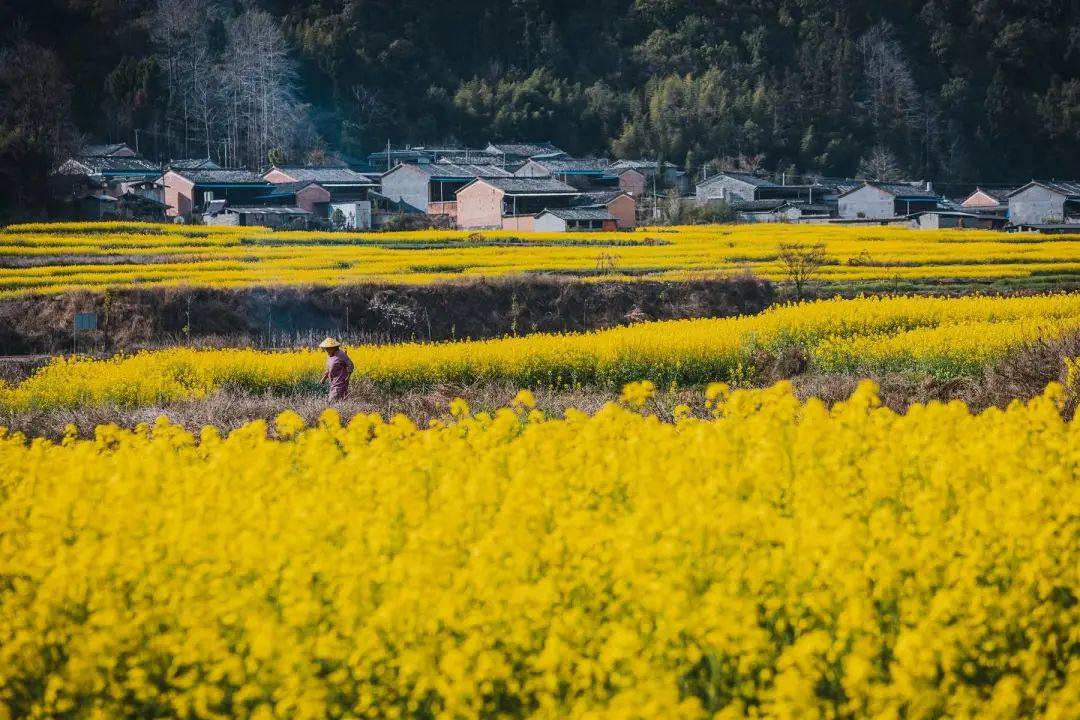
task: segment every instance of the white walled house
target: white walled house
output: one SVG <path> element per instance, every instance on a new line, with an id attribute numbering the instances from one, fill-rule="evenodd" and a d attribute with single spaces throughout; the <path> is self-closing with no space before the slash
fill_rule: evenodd
<path id="1" fill-rule="evenodd" d="M 910 215 L 917 212 L 937 209 L 942 202 L 942 198 L 930 190 L 903 183 L 866 182 L 861 186 L 842 194 L 838 199 L 838 213 L 840 218 L 851 220 L 866 219 L 887 219 Z"/>
<path id="2" fill-rule="evenodd" d="M 1013 192 L 1008 196 L 1009 220 L 1013 225 L 1027 225 L 1080 223 L 1080 183 L 1068 181 L 1033 181 Z"/>

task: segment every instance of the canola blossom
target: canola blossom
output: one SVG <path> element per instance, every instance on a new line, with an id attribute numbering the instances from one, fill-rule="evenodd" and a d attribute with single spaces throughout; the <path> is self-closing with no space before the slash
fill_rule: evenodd
<path id="1" fill-rule="evenodd" d="M 779 254 L 780 243 L 824 243 L 828 260 L 816 279 L 837 283 L 869 282 L 900 285 L 913 282 L 1010 280 L 1038 286 L 1075 278 L 1080 272 L 1080 234 L 1049 236 L 961 230 L 925 231 L 894 227 L 859 227 L 828 225 L 762 225 L 643 228 L 633 232 L 534 233 L 499 231 L 474 232 L 433 230 L 393 233 L 270 232 L 267 228 L 183 226 L 125 223 L 46 223 L 15 225 L 0 229 L 0 297 L 88 289 L 172 287 L 233 287 L 380 282 L 414 284 L 515 274 L 553 273 L 580 276 L 588 280 L 681 280 L 737 274 L 748 270 L 768 280 L 783 280 L 786 276 Z"/>
<path id="2" fill-rule="evenodd" d="M 357 368 L 355 376 L 388 388 L 405 389 L 441 383 L 506 382 L 525 387 L 573 388 L 586 385 L 616 388 L 642 378 L 664 387 L 739 380 L 751 373 L 758 354 L 793 346 L 805 353 L 814 371 L 867 373 L 895 371 L 954 377 L 975 373 L 1025 341 L 1057 337 L 1080 327 L 1080 295 L 1046 295 L 1014 298 L 988 297 L 940 298 L 912 297 L 841 299 L 773 307 L 758 315 L 733 318 L 653 322 L 582 334 L 539 334 L 491 340 L 353 347 L 348 350 Z M 206 350 L 179 348 L 100 360 L 59 358 L 16 386 L 0 386 L 0 410 L 46 409 L 101 405 L 137 407 L 205 396 L 222 388 L 285 393 L 315 389 L 326 359 L 319 351 L 263 352 L 250 349 Z"/>
<path id="3" fill-rule="evenodd" d="M 257 719 L 520 717 L 559 718 L 1075 718 L 1080 715 L 1080 484 L 1080 422 L 1062 419 L 1060 386 L 1031 401 L 973 414 L 960 402 L 913 407 L 903 416 L 880 406 L 871 382 L 831 409 L 814 399 L 802 404 L 783 382 L 769 390 L 733 391 L 716 384 L 707 393 L 711 416 L 668 423 L 627 406 L 648 405 L 650 386 L 626 388 L 626 405 L 546 419 L 522 392 L 512 408 L 475 416 L 459 401 L 452 419 L 421 430 L 406 419 L 359 415 L 343 426 L 332 410 L 310 429 L 291 411 L 223 435 L 209 427 L 196 436 L 163 420 L 131 430 L 102 425 L 93 438 L 56 442 L 0 435 L 0 718 L 220 718 Z"/>

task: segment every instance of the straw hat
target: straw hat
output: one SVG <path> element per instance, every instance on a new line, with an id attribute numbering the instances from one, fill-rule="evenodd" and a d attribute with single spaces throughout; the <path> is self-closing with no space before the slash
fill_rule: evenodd
<path id="1" fill-rule="evenodd" d="M 329 348 L 335 348 L 340 347 L 340 343 L 335 339 L 331 337 L 328 337 L 320 343 L 318 347 L 326 349 Z"/>

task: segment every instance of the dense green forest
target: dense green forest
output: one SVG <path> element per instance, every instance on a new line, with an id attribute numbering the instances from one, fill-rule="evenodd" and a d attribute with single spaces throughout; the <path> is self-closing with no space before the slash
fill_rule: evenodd
<path id="1" fill-rule="evenodd" d="M 0 158 L 4 176 L 36 174 L 78 138 L 136 143 L 152 159 L 209 154 L 230 163 L 263 164 L 271 157 L 297 161 L 328 148 L 359 155 L 391 143 L 484 143 L 491 139 L 549 139 L 572 153 L 658 158 L 698 171 L 705 166 L 736 165 L 810 174 L 851 175 L 876 149 L 908 177 L 958 181 L 1080 176 L 1080 0 L 898 0 L 888 3 L 847 0 L 523 0 L 435 2 L 391 0 L 5 0 L 0 5 Z"/>

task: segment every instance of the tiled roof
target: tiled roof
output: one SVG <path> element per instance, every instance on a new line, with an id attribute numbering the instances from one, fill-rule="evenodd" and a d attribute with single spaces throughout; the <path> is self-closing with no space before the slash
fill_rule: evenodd
<path id="1" fill-rule="evenodd" d="M 546 213 L 549 213 L 563 220 L 612 220 L 616 218 L 607 210 L 602 208 L 556 208 L 554 209 L 546 209 L 535 216 L 538 217 Z"/>
<path id="2" fill-rule="evenodd" d="M 170 161 L 166 166 L 170 169 L 198 170 L 201 169 L 221 169 L 217 163 L 208 158 L 195 158 L 191 159 L 183 159 Z"/>
<path id="3" fill-rule="evenodd" d="M 700 185 L 706 185 L 722 177 L 726 177 L 734 179 L 756 187 L 781 187 L 778 185 L 768 180 L 749 173 L 739 172 L 721 172 L 703 181 Z"/>
<path id="4" fill-rule="evenodd" d="M 549 170 L 554 174 L 580 172 L 602 172 L 611 166 L 611 161 L 606 158 L 571 158 L 535 159 L 529 160 Z"/>
<path id="5" fill-rule="evenodd" d="M 1010 187 L 1004 188 L 1000 187 L 996 188 L 992 188 L 978 187 L 971 195 L 978 193 L 984 194 L 1001 203 L 1005 202 L 1006 198 L 1018 189 L 1017 187 Z"/>
<path id="6" fill-rule="evenodd" d="M 768 211 L 775 210 L 785 205 L 793 204 L 789 200 L 783 199 L 762 199 L 764 200 L 740 201 L 734 201 L 730 203 L 730 207 L 734 210 L 739 211 Z"/>
<path id="7" fill-rule="evenodd" d="M 262 197 L 267 197 L 288 194 L 294 194 L 311 185 L 319 185 L 312 181 L 299 181 L 301 182 L 277 183 L 268 186 L 267 193 Z"/>
<path id="8" fill-rule="evenodd" d="M 93 174 L 123 173 L 142 174 L 160 173 L 160 168 L 154 164 L 140 157 L 108 156 L 78 156 L 68 161 L 65 166 L 74 163 L 87 169 Z"/>
<path id="9" fill-rule="evenodd" d="M 940 195 L 930 190 L 905 183 L 873 182 L 868 182 L 867 184 L 883 190 L 888 193 L 898 197 L 934 199 L 939 199 Z"/>
<path id="10" fill-rule="evenodd" d="M 79 150 L 79 154 L 85 156 L 114 156 L 120 153 L 133 153 L 134 151 L 125 143 L 115 143 L 113 144 L 93 144 L 84 146 Z"/>
<path id="11" fill-rule="evenodd" d="M 311 215 L 309 211 L 300 208 L 288 206 L 227 206 L 224 212 L 243 213 L 256 213 L 282 215 Z"/>
<path id="12" fill-rule="evenodd" d="M 415 166 L 433 178 L 452 179 L 509 177 L 513 174 L 499 166 L 486 164 L 462 164 L 443 162 L 433 163 Z"/>
<path id="13" fill-rule="evenodd" d="M 1033 181 L 1022 187 L 1016 189 L 1009 195 L 1013 195 L 1025 189 L 1032 184 L 1037 184 L 1058 193 L 1071 197 L 1080 197 L 1080 182 L 1076 181 L 1058 181 Z"/>
<path id="14" fill-rule="evenodd" d="M 603 190 L 601 191 L 592 191 L 583 193 L 574 200 L 574 204 L 578 206 L 601 205 L 606 205 L 618 197 L 628 194 L 620 190 Z"/>
<path id="15" fill-rule="evenodd" d="M 271 185 L 257 174 L 242 169 L 216 170 L 206 169 L 202 170 L 173 170 L 178 174 L 199 185 L 212 184 L 260 184 Z"/>
<path id="16" fill-rule="evenodd" d="M 373 183 L 367 176 L 345 167 L 320 167 L 298 166 L 278 166 L 277 169 L 298 181 L 315 182 L 319 183 L 368 185 Z"/>
<path id="17" fill-rule="evenodd" d="M 511 155 L 523 157 L 530 157 L 555 153 L 562 153 L 564 152 L 548 141 L 543 142 L 503 143 L 491 143 L 486 149 L 504 155 Z"/>
<path id="18" fill-rule="evenodd" d="M 510 195 L 548 194 L 556 195 L 577 194 L 578 190 L 567 184 L 553 178 L 500 177 L 499 177 L 497 178 L 484 178 L 482 181 L 505 192 Z"/>

